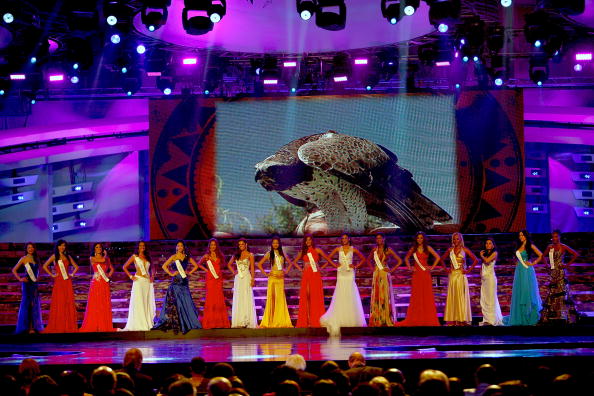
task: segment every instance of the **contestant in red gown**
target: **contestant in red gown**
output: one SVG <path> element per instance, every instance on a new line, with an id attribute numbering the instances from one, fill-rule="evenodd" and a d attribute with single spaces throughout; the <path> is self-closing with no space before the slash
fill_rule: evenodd
<path id="1" fill-rule="evenodd" d="M 305 236 L 303 240 L 302 248 L 298 255 L 292 263 L 300 270 L 302 269 L 298 266 L 298 261 L 301 259 L 304 265 L 300 289 L 298 317 L 296 327 L 300 328 L 313 327 L 320 327 L 320 318 L 325 312 L 323 289 L 319 260 L 322 256 L 327 263 L 331 263 L 331 259 L 320 249 L 315 247 L 314 241 L 312 236 Z"/>
<path id="2" fill-rule="evenodd" d="M 206 298 L 202 323 L 203 329 L 220 328 L 229 328 L 230 325 L 227 308 L 223 292 L 223 278 L 220 264 L 226 261 L 220 250 L 217 239 L 210 239 L 208 246 L 208 252 L 200 260 L 198 264 L 199 268 L 206 272 Z"/>
<path id="3" fill-rule="evenodd" d="M 426 235 L 422 232 L 418 232 L 415 237 L 415 241 L 405 257 L 405 264 L 413 271 L 411 289 L 411 296 L 405 320 L 397 323 L 396 326 L 440 326 L 438 318 L 432 286 L 431 270 L 439 263 L 440 258 L 433 248 L 427 245 L 427 240 Z M 428 261 L 429 255 L 434 256 L 434 262 L 432 266 L 429 266 Z M 411 267 L 411 258 L 414 264 Z"/>
<path id="4" fill-rule="evenodd" d="M 50 305 L 49 320 L 44 333 L 78 332 L 77 315 L 72 284 L 72 278 L 78 270 L 78 266 L 67 251 L 67 243 L 63 240 L 59 240 L 56 245 L 53 255 L 44 263 L 43 268 L 54 280 Z M 54 268 L 53 272 L 48 268 L 52 262 L 54 264 Z M 69 272 L 69 266 L 73 267 L 72 273 Z"/>
<path id="5" fill-rule="evenodd" d="M 81 332 L 107 332 L 116 331 L 113 327 L 111 301 L 109 278 L 113 275 L 114 269 L 101 243 L 95 243 L 93 247 L 93 255 L 90 259 L 93 272 L 83 324 L 80 329 Z"/>

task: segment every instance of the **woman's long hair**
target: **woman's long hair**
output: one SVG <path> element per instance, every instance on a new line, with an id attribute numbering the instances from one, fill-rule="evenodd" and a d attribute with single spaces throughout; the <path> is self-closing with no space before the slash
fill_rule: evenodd
<path id="1" fill-rule="evenodd" d="M 306 243 L 307 238 L 311 238 L 312 244 L 311 246 L 314 250 L 315 248 L 315 241 L 312 234 L 307 234 L 303 236 L 301 252 L 303 257 L 304 256 L 307 254 L 308 250 Z"/>
<path id="2" fill-rule="evenodd" d="M 343 236 L 347 236 L 348 240 L 348 245 L 351 246 L 352 246 L 352 243 L 350 235 L 346 233 L 342 233 L 341 236 L 341 240 Z"/>
<path id="3" fill-rule="evenodd" d="M 522 233 L 525 237 L 526 238 L 525 249 L 528 255 L 528 257 L 530 257 L 532 249 L 532 244 L 531 240 L 530 235 L 526 229 L 522 229 L 518 234 L 518 238 L 517 249 L 518 249 L 522 246 L 522 242 L 519 239 L 519 234 Z"/>
<path id="4" fill-rule="evenodd" d="M 37 252 L 36 246 L 35 244 L 31 242 L 27 242 L 25 245 L 25 257 L 28 253 L 27 252 L 27 248 L 30 244 L 33 247 L 34 251 L 32 255 L 34 262 L 39 265 L 41 264 L 41 261 L 39 256 Z"/>
<path id="5" fill-rule="evenodd" d="M 97 245 L 100 245 L 102 249 L 102 251 L 101 253 L 104 258 L 106 255 L 106 251 L 102 243 L 101 242 L 97 242 L 93 244 L 92 247 L 90 255 L 90 257 L 94 257 L 95 255 L 95 249 Z"/>
<path id="6" fill-rule="evenodd" d="M 271 241 L 269 257 L 270 262 L 273 264 L 275 263 L 275 254 L 274 250 L 272 246 L 273 241 L 278 241 L 279 245 L 278 251 L 280 255 L 280 256 L 284 258 L 284 253 L 281 240 L 279 236 L 274 236 Z"/>
<path id="7" fill-rule="evenodd" d="M 217 256 L 221 261 L 221 263 L 225 262 L 225 258 L 220 248 L 220 246 L 218 241 L 216 238 L 212 238 L 208 240 L 207 247 L 207 252 L 206 254 L 210 255 L 210 243 L 214 241 L 216 245 L 216 249 L 215 252 Z"/>
<path id="8" fill-rule="evenodd" d="M 382 233 L 376 233 L 375 235 L 377 239 L 377 236 L 381 236 L 383 240 L 384 244 L 383 245 L 383 250 L 384 254 L 388 251 L 389 247 L 387 243 L 385 235 Z M 376 244 L 377 246 L 377 241 Z"/>
<path id="9" fill-rule="evenodd" d="M 54 248 L 54 255 L 56 263 L 60 258 L 60 254 L 58 248 L 60 245 L 65 244 L 66 246 L 66 248 L 64 252 L 64 256 L 69 259 L 70 255 L 68 251 L 68 245 L 66 241 L 62 239 L 61 239 L 57 241 Z"/>
<path id="10" fill-rule="evenodd" d="M 185 242 L 185 241 L 180 239 L 180 240 L 177 241 L 175 246 L 177 246 L 177 244 L 181 243 L 183 247 L 184 260 L 189 257 L 188 248 Z M 218 244 L 217 245 L 218 247 Z M 176 252 L 177 254 L 177 251 Z"/>
<path id="11" fill-rule="evenodd" d="M 459 236 L 461 243 L 461 247 L 465 247 L 465 244 L 463 236 L 460 232 L 456 232 L 452 234 L 451 239 L 452 247 L 453 245 L 453 241 L 455 235 Z"/>
<path id="12" fill-rule="evenodd" d="M 487 238 L 485 241 L 484 247 L 485 255 L 486 257 L 490 257 L 494 252 L 497 252 L 497 247 L 493 238 Z M 491 241 L 493 245 L 493 249 L 487 249 L 486 247 L 486 243 L 489 241 Z"/>
<path id="13" fill-rule="evenodd" d="M 246 239 L 242 237 L 237 241 L 237 249 L 233 256 L 233 257 L 235 260 L 239 260 L 241 256 L 241 251 L 239 248 L 239 242 L 243 242 L 242 241 L 246 244 L 246 252 L 249 252 L 249 245 Z"/>
<path id="14" fill-rule="evenodd" d="M 427 238 L 426 234 L 422 231 L 418 231 L 415 235 L 412 246 L 412 250 L 415 251 L 418 249 L 419 245 L 417 241 L 417 237 L 420 235 L 424 236 L 423 237 L 423 241 L 422 245 L 423 247 L 423 251 L 426 252 L 428 251 L 428 247 Z"/>
<path id="15" fill-rule="evenodd" d="M 157 268 L 157 264 L 152 261 L 147 242 L 143 240 L 142 240 L 138 242 L 135 254 L 136 254 L 136 256 L 140 257 L 139 247 L 140 243 L 144 243 L 145 247 L 144 256 L 146 260 L 150 263 L 150 271 L 153 276 L 155 275 Z"/>

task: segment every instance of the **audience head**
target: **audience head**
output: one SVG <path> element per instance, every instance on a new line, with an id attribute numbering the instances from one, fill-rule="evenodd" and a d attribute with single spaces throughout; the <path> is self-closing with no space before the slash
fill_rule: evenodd
<path id="1" fill-rule="evenodd" d="M 503 392 L 500 386 L 495 384 L 491 385 L 489 385 L 484 391 L 482 395 L 483 396 L 503 396 Z"/>
<path id="2" fill-rule="evenodd" d="M 231 383 L 227 378 L 220 376 L 211 379 L 209 382 L 207 387 L 209 396 L 226 396 L 231 389 L 232 388 Z"/>
<path id="3" fill-rule="evenodd" d="M 245 389 L 241 388 L 232 388 L 227 395 L 228 396 L 250 396 L 248 392 Z"/>
<path id="4" fill-rule="evenodd" d="M 233 388 L 245 388 L 243 381 L 237 376 L 234 376 L 230 378 L 229 379 Z"/>
<path id="5" fill-rule="evenodd" d="M 383 378 L 384 377 L 391 383 L 395 383 L 404 384 L 405 382 L 405 378 L 403 374 L 400 369 L 394 368 L 389 368 L 391 369 L 387 369 L 383 374 Z"/>
<path id="6" fill-rule="evenodd" d="M 316 381 L 313 387 L 312 396 L 338 396 L 338 390 L 336 384 L 332 380 L 326 379 L 323 379 Z"/>
<path id="7" fill-rule="evenodd" d="M 105 366 L 101 366 L 94 370 L 91 376 L 91 384 L 93 391 L 93 395 L 106 395 L 113 394 L 115 389 L 116 381 L 116 375 L 114 371 L 109 367 Z"/>
<path id="8" fill-rule="evenodd" d="M 28 396 L 59 396 L 59 388 L 57 384 L 50 376 L 46 375 L 42 375 L 34 379 L 31 384 Z"/>
<path id="9" fill-rule="evenodd" d="M 497 384 L 496 376 L 496 372 L 495 367 L 490 364 L 484 364 L 479 366 L 475 373 L 475 376 L 477 384 L 483 383 L 486 384 Z"/>
<path id="10" fill-rule="evenodd" d="M 522 381 L 518 380 L 507 381 L 500 384 L 501 392 L 502 396 L 528 396 L 531 394 L 526 385 Z"/>
<path id="11" fill-rule="evenodd" d="M 130 391 L 130 392 L 134 393 L 135 389 L 135 384 L 133 380 L 129 374 L 125 372 L 117 372 L 116 375 L 116 389 L 125 389 Z"/>
<path id="12" fill-rule="evenodd" d="M 270 377 L 272 391 L 276 392 L 278 385 L 287 380 L 298 382 L 299 380 L 299 376 L 297 370 L 294 368 L 285 364 L 286 365 L 281 365 L 277 367 L 272 371 Z"/>
<path id="13" fill-rule="evenodd" d="M 187 379 L 181 379 L 171 384 L 168 389 L 168 396 L 196 396 L 196 391 L 194 387 L 191 382 Z"/>
<path id="14" fill-rule="evenodd" d="M 416 395 L 421 396 L 444 396 L 449 394 L 449 381 L 447 376 L 443 372 L 438 370 L 429 369 L 423 371 L 420 376 L 417 390 Z"/>
<path id="15" fill-rule="evenodd" d="M 299 354 L 288 355 L 285 365 L 294 368 L 294 369 L 304 371 L 306 368 L 306 362 L 303 356 Z"/>
<path id="16" fill-rule="evenodd" d="M 226 363 L 218 363 L 213 366 L 212 371 L 212 377 L 224 377 L 228 379 L 236 375 L 233 367 L 230 364 Z"/>
<path id="17" fill-rule="evenodd" d="M 574 376 L 567 374 L 563 374 L 558 376 L 553 380 L 552 387 L 553 394 L 558 395 L 565 395 L 563 394 L 572 395 L 578 395 L 580 390 L 577 382 Z"/>
<path id="18" fill-rule="evenodd" d="M 277 385 L 275 392 L 276 395 L 281 396 L 300 396 L 301 389 L 297 382 L 292 380 L 286 380 Z"/>
<path id="19" fill-rule="evenodd" d="M 372 385 L 368 383 L 359 383 L 353 390 L 351 395 L 354 396 L 380 396 L 379 389 L 375 386 Z"/>
<path id="20" fill-rule="evenodd" d="M 390 385 L 390 396 L 406 396 L 406 393 L 403 384 L 395 382 L 391 382 Z"/>
<path id="21" fill-rule="evenodd" d="M 41 372 L 40 367 L 37 361 L 31 358 L 23 359 L 19 366 L 18 373 L 21 380 L 24 384 L 30 384 L 35 378 L 39 376 Z"/>
<path id="22" fill-rule="evenodd" d="M 16 378 L 11 375 L 4 375 L 0 376 L 0 388 L 1 390 L 2 388 L 3 394 L 10 395 L 17 395 L 20 393 L 19 388 L 18 382 L 17 382 Z"/>
<path id="23" fill-rule="evenodd" d="M 123 366 L 124 368 L 129 370 L 132 369 L 138 371 L 140 371 L 143 360 L 143 356 L 141 351 L 137 348 L 132 348 L 127 350 L 124 357 Z"/>
<path id="24" fill-rule="evenodd" d="M 464 396 L 464 393 L 465 394 L 463 385 L 461 379 L 457 377 L 451 377 L 449 378 L 450 396 Z"/>
<path id="25" fill-rule="evenodd" d="M 332 361 L 325 361 L 320 368 L 320 378 L 329 378 L 329 377 L 332 372 L 336 370 L 340 370 L 339 366 L 336 362 Z"/>
<path id="26" fill-rule="evenodd" d="M 167 396 L 168 394 L 169 386 L 174 383 L 185 378 L 183 375 L 179 374 L 176 373 L 168 377 L 164 380 L 160 389 L 159 394 Z"/>
<path id="27" fill-rule="evenodd" d="M 382 396 L 389 396 L 390 384 L 388 380 L 382 376 L 378 376 L 373 378 L 369 381 L 369 384 L 375 387 L 379 390 L 379 394 Z"/>
<path id="28" fill-rule="evenodd" d="M 338 390 L 338 394 L 342 396 L 343 395 L 349 395 L 351 390 L 350 381 L 348 376 L 340 369 L 337 369 L 329 373 L 328 378 L 333 381 L 336 385 Z"/>
<path id="29" fill-rule="evenodd" d="M 191 361 L 191 369 L 192 373 L 201 375 L 205 373 L 206 369 L 206 365 L 205 360 L 201 357 L 194 357 Z"/>
<path id="30" fill-rule="evenodd" d="M 78 372 L 74 371 L 67 370 L 62 372 L 58 378 L 58 382 L 60 390 L 61 395 L 76 396 L 83 396 L 85 392 L 87 382 L 85 376 Z"/>
<path id="31" fill-rule="evenodd" d="M 365 366 L 366 362 L 364 356 L 359 352 L 353 352 L 349 357 L 348 362 L 349 368 L 352 368 Z"/>

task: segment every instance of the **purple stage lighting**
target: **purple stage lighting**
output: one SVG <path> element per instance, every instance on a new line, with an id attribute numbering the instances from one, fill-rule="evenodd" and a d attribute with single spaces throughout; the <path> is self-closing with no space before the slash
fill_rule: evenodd
<path id="1" fill-rule="evenodd" d="M 190 57 L 188 58 L 183 58 L 182 63 L 184 65 L 196 65 L 198 60 L 199 59 L 195 58 Z"/>
<path id="2" fill-rule="evenodd" d="M 147 72 L 147 76 L 150 77 L 159 77 L 163 74 L 160 72 Z"/>
<path id="3" fill-rule="evenodd" d="M 287 67 L 287 68 L 291 67 L 295 67 L 297 66 L 297 62 L 295 61 L 287 61 L 283 62 L 283 67 Z"/>
<path id="4" fill-rule="evenodd" d="M 450 62 L 448 61 L 439 61 L 435 63 L 435 65 L 441 67 L 446 66 L 450 66 Z"/>
<path id="5" fill-rule="evenodd" d="M 334 82 L 344 82 L 348 81 L 348 77 L 344 75 L 340 75 L 342 76 L 336 76 L 332 79 L 334 79 Z"/>
<path id="6" fill-rule="evenodd" d="M 575 56 L 575 60 L 578 61 L 591 61 L 592 59 L 592 53 L 577 53 Z"/>
<path id="7" fill-rule="evenodd" d="M 50 75 L 49 77 L 49 81 L 52 82 L 60 82 L 64 80 L 64 75 L 62 74 L 56 74 L 54 75 Z"/>
<path id="8" fill-rule="evenodd" d="M 25 80 L 26 78 L 25 74 L 10 74 L 10 80 Z"/>
<path id="9" fill-rule="evenodd" d="M 359 59 L 355 59 L 354 62 L 355 65 L 367 65 L 368 63 L 368 59 L 366 58 L 357 58 Z"/>
<path id="10" fill-rule="evenodd" d="M 264 85 L 274 85 L 278 84 L 278 80 L 276 79 L 265 79 L 263 82 Z"/>

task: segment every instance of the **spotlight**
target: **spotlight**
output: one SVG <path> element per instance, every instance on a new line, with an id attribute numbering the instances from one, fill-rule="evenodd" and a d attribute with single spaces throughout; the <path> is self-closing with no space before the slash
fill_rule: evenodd
<path id="1" fill-rule="evenodd" d="M 440 24 L 444 24 L 448 26 L 453 26 L 458 20 L 461 8 L 460 0 L 428 0 L 426 1 L 430 8 L 429 11 L 429 21 L 433 26 L 438 27 Z"/>
<path id="2" fill-rule="evenodd" d="M 294 88 L 291 88 L 291 93 L 295 93 L 296 92 L 296 88 L 292 87 Z"/>
<path id="3" fill-rule="evenodd" d="M 9 24 L 13 22 L 14 20 L 14 16 L 12 13 L 8 12 L 7 12 L 3 14 L 3 21 L 7 24 Z"/>
<path id="4" fill-rule="evenodd" d="M 381 10 L 383 17 L 387 19 L 390 24 L 394 25 L 400 20 L 402 16 L 401 9 L 401 4 L 400 0 L 381 0 Z"/>
<path id="5" fill-rule="evenodd" d="M 80 80 L 78 76 L 72 76 L 70 79 L 71 83 L 74 84 L 78 84 Z"/>
<path id="6" fill-rule="evenodd" d="M 438 26 L 438 31 L 442 33 L 446 33 L 449 29 L 449 27 L 448 25 L 444 23 L 440 23 Z"/>
<path id="7" fill-rule="evenodd" d="M 316 25 L 321 28 L 326 30 L 335 31 L 344 30 L 346 23 L 346 6 L 344 0 L 318 0 L 318 8 L 316 14 Z"/>
<path id="8" fill-rule="evenodd" d="M 144 6 L 141 11 L 141 21 L 150 32 L 153 32 L 161 27 L 166 24 L 168 17 L 168 8 L 171 4 L 171 0 L 144 0 Z"/>
<path id="9" fill-rule="evenodd" d="M 479 57 L 478 56 L 474 56 L 473 59 L 473 61 L 476 62 L 474 63 L 479 62 Z"/>
<path id="10" fill-rule="evenodd" d="M 536 48 L 540 48 L 542 44 L 540 40 L 536 40 L 534 43 L 534 45 Z"/>
<path id="11" fill-rule="evenodd" d="M 214 27 L 214 23 L 211 18 L 212 13 L 211 11 L 212 1 L 208 0 L 184 0 L 184 4 L 185 6 L 182 12 L 182 24 L 187 33 L 193 35 L 202 35 L 211 31 Z"/>
<path id="12" fill-rule="evenodd" d="M 121 73 L 124 74 L 126 74 L 128 71 L 127 67 L 122 67 L 121 69 Z"/>
<path id="13" fill-rule="evenodd" d="M 370 85 L 368 85 L 365 87 L 367 91 L 371 91 L 372 90 L 372 86 Z"/>
<path id="14" fill-rule="evenodd" d="M 511 6 L 512 4 L 512 0 L 501 0 L 500 2 L 502 6 L 506 8 Z"/>
<path id="15" fill-rule="evenodd" d="M 469 57 L 467 56 L 463 56 L 462 60 L 464 61 L 462 62 L 467 62 L 469 61 Z"/>
<path id="16" fill-rule="evenodd" d="M 225 16 L 226 12 L 226 0 L 212 0 L 210 9 L 209 9 L 208 13 L 210 20 L 214 23 L 218 23 Z"/>
<path id="17" fill-rule="evenodd" d="M 419 6 L 420 2 L 420 0 L 404 0 L 403 6 L 404 4 L 403 13 L 408 16 L 412 16 L 416 11 Z"/>
<path id="18" fill-rule="evenodd" d="M 144 54 L 146 52 L 146 48 L 143 44 L 139 44 L 136 48 L 136 52 L 139 54 Z"/>
<path id="19" fill-rule="evenodd" d="M 283 67 L 288 68 L 298 67 L 297 66 L 297 62 L 295 61 L 287 61 L 283 62 Z"/>
<path id="20" fill-rule="evenodd" d="M 30 62 L 31 64 L 35 64 L 37 62 L 37 58 L 33 56 L 33 57 L 30 58 Z"/>
<path id="21" fill-rule="evenodd" d="M 119 44 L 121 42 L 121 38 L 119 34 L 113 34 L 110 39 L 113 44 Z"/>
<path id="22" fill-rule="evenodd" d="M 116 16 L 111 15 L 106 18 L 106 20 L 107 24 L 111 26 L 115 26 L 117 24 L 118 20 Z"/>
<path id="23" fill-rule="evenodd" d="M 125 4 L 124 0 L 104 0 L 103 9 L 103 15 L 107 24 L 110 26 L 115 26 L 117 25 L 123 28 L 128 28 L 127 23 L 130 19 L 131 9 Z"/>
<path id="24" fill-rule="evenodd" d="M 62 74 L 52 74 L 51 76 L 50 74 L 48 80 L 51 82 L 60 82 L 64 81 L 64 75 Z"/>
<path id="25" fill-rule="evenodd" d="M 74 70 L 78 70 L 79 69 L 79 65 L 78 63 L 74 63 L 72 66 L 72 67 Z"/>
<path id="26" fill-rule="evenodd" d="M 314 0 L 297 0 L 297 11 L 300 15 L 301 19 L 306 21 L 310 19 L 315 14 L 317 7 L 316 1 Z"/>
<path id="27" fill-rule="evenodd" d="M 164 77 L 158 77 L 156 81 L 156 85 L 158 89 L 162 91 L 165 95 L 170 95 L 173 91 L 175 87 L 175 82 L 172 77 L 166 76 L 168 77 L 162 76 Z"/>
<path id="28" fill-rule="evenodd" d="M 185 65 L 196 65 L 198 60 L 196 57 L 187 57 L 182 59 L 182 64 Z"/>
<path id="29" fill-rule="evenodd" d="M 578 61 L 591 61 L 593 58 L 593 54 L 591 53 L 576 53 L 575 56 L 575 60 Z"/>
<path id="30" fill-rule="evenodd" d="M 549 73 L 548 59 L 544 56 L 540 55 L 531 57 L 529 63 L 529 75 L 531 80 L 539 86 L 540 86 L 548 79 Z"/>
<path id="31" fill-rule="evenodd" d="M 575 64 L 573 70 L 574 68 L 574 71 L 578 72 L 582 71 L 583 68 L 581 64 Z"/>

